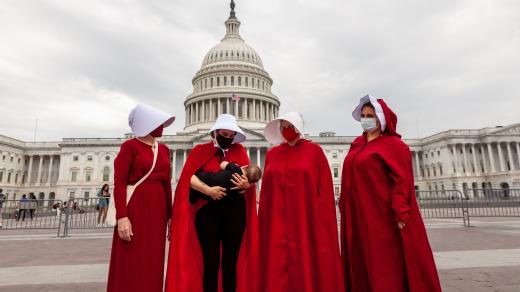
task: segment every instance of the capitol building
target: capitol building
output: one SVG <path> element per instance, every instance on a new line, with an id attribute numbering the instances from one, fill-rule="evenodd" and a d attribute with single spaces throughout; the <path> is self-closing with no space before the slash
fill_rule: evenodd
<path id="1" fill-rule="evenodd" d="M 184 104 L 186 116 L 184 129 L 175 135 L 163 137 L 159 140 L 171 149 L 172 185 L 175 186 L 190 150 L 196 145 L 210 141 L 208 131 L 220 113 L 234 114 L 247 136 L 247 141 L 243 143 L 253 163 L 262 166 L 269 146 L 263 135 L 263 129 L 268 122 L 278 116 L 281 100 L 271 91 L 273 80 L 266 70 L 258 53 L 244 41 L 240 34 L 241 22 L 236 18 L 233 0 L 230 15 L 225 24 L 226 32 L 224 38 L 204 56 L 201 67 L 192 80 L 193 92 L 186 97 Z M 9 199 L 20 199 L 22 195 L 33 191 L 38 199 L 60 200 L 83 197 L 94 197 L 103 183 L 113 186 L 113 163 L 120 146 L 130 135 L 118 138 L 66 138 L 56 142 L 26 142 L 0 135 L 0 187 Z M 508 126 L 479 129 L 448 130 L 428 137 L 417 139 L 405 139 L 411 150 L 416 186 L 417 190 L 446 190 L 457 189 L 471 197 L 471 189 L 506 188 L 520 188 L 520 123 Z M 334 132 L 325 131 L 316 136 L 307 134 L 307 138 L 321 145 L 329 161 L 336 197 L 340 192 L 342 165 L 354 136 L 336 136 Z"/>

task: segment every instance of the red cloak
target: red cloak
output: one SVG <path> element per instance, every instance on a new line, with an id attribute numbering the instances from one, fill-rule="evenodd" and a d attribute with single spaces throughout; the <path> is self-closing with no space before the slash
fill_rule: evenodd
<path id="1" fill-rule="evenodd" d="M 170 245 L 165 288 L 167 292 L 203 292 L 202 286 L 203 264 L 201 250 L 195 227 L 195 213 L 202 205 L 189 203 L 190 180 L 197 170 L 203 166 L 215 153 L 216 149 L 212 141 L 205 144 L 198 145 L 192 149 L 185 164 L 176 188 L 172 216 Z M 237 292 L 255 292 L 256 282 L 257 256 L 258 226 L 256 204 L 256 188 L 254 184 L 245 192 L 246 206 L 246 227 L 239 255 L 237 267 Z M 242 166 L 249 164 L 249 159 L 243 146 L 239 144 L 232 144 L 225 155 L 229 160 L 237 163 Z"/>
<path id="2" fill-rule="evenodd" d="M 259 256 L 261 260 L 258 280 L 259 286 L 258 292 L 323 292 L 344 291 L 344 282 L 339 248 L 338 231 L 331 170 L 322 149 L 318 145 L 302 139 L 294 146 L 290 146 L 286 143 L 272 148 L 267 153 L 264 168 L 261 191 L 259 213 Z"/>
<path id="3" fill-rule="evenodd" d="M 439 280 L 431 248 L 429 244 L 424 224 L 416 201 L 410 149 L 400 138 L 396 131 L 397 117 L 382 100 L 378 100 L 383 109 L 387 125 L 383 135 L 369 142 L 364 135 L 357 137 L 352 144 L 343 166 L 340 206 L 342 217 L 341 224 L 342 254 L 345 267 L 345 274 L 348 291 L 386 291 L 405 292 L 442 291 Z M 406 222 L 406 227 L 400 231 L 397 226 L 398 221 Z"/>
<path id="4" fill-rule="evenodd" d="M 107 292 L 114 292 L 125 291 L 132 292 L 146 291 L 153 292 L 161 292 L 163 288 L 163 279 L 167 221 L 171 214 L 171 189 L 169 149 L 165 144 L 158 144 L 158 154 L 156 164 L 152 172 L 145 181 L 136 188 L 130 201 L 126 204 L 126 190 L 128 184 L 134 184 L 138 181 L 150 170 L 153 160 L 153 152 L 150 146 L 136 139 L 130 139 L 122 144 L 119 152 L 114 162 L 114 195 L 117 219 L 128 217 L 132 225 L 133 236 L 131 242 L 126 242 L 119 237 L 117 227 L 114 228 L 108 280 L 107 285 Z"/>

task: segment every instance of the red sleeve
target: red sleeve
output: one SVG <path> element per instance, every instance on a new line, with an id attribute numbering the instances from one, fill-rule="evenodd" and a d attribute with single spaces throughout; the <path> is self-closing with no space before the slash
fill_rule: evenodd
<path id="1" fill-rule="evenodd" d="M 394 211 L 396 222 L 408 222 L 410 218 L 410 206 L 409 202 L 411 193 L 410 192 L 410 178 L 407 171 L 411 164 L 411 155 L 408 147 L 403 142 L 399 140 L 399 143 L 392 143 L 392 147 L 389 147 L 388 156 L 385 160 L 390 170 L 390 176 L 393 182 L 392 191 L 392 207 Z"/>
<path id="2" fill-rule="evenodd" d="M 120 150 L 114 162 L 114 196 L 116 211 L 116 219 L 127 217 L 127 212 L 126 199 L 127 195 L 126 190 L 128 182 L 129 171 L 133 161 L 134 157 L 134 152 L 131 145 L 127 141 L 121 145 Z"/>
<path id="3" fill-rule="evenodd" d="M 167 198 L 167 219 L 171 219 L 172 209 L 172 190 L 171 183 L 172 173 L 171 164 L 169 164 L 170 166 L 168 171 L 169 175 L 167 176 L 165 181 L 163 182 Z M 169 163 L 170 161 L 170 154 L 168 146 L 164 145 L 167 152 L 168 158 Z"/>
<path id="4" fill-rule="evenodd" d="M 266 153 L 266 154 L 263 167 L 263 171 L 265 174 L 265 170 L 267 169 L 267 166 L 269 162 L 269 160 L 271 149 L 269 149 Z"/>

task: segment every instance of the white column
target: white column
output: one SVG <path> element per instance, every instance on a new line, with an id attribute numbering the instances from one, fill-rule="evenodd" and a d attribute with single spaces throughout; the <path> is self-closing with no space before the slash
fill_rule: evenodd
<path id="1" fill-rule="evenodd" d="M 36 185 L 40 185 L 41 183 L 42 166 L 43 162 L 43 157 L 42 155 L 38 156 L 40 157 L 39 166 L 38 165 L 37 180 Z"/>
<path id="2" fill-rule="evenodd" d="M 186 162 L 187 156 L 187 151 L 185 148 L 183 151 L 183 167 Z"/>
<path id="3" fill-rule="evenodd" d="M 515 164 L 513 158 L 511 149 L 510 144 L 510 142 L 507 142 L 507 147 L 508 159 L 510 167 L 511 172 L 512 171 L 515 170 Z"/>
<path id="4" fill-rule="evenodd" d="M 256 101 L 254 98 L 252 101 L 252 120 L 256 120 L 255 121 L 257 120 L 256 111 Z"/>
<path id="5" fill-rule="evenodd" d="M 66 166 L 68 159 L 68 155 L 66 154 L 62 154 L 59 159 L 60 161 L 60 163 L 58 173 L 58 180 L 60 183 L 65 181 L 67 176 Z"/>
<path id="6" fill-rule="evenodd" d="M 243 98 L 242 111 L 243 114 L 242 115 L 243 119 L 247 120 L 248 118 L 248 112 L 247 103 L 247 99 Z"/>
<path id="7" fill-rule="evenodd" d="M 459 165 L 457 154 L 458 154 L 457 151 L 456 144 L 452 146 L 453 154 L 454 154 L 455 170 L 455 174 L 456 176 L 459 172 L 458 169 L 459 171 L 459 167 L 458 163 Z"/>
<path id="8" fill-rule="evenodd" d="M 214 100 L 210 100 L 209 103 L 209 112 L 208 121 L 212 121 L 214 120 L 213 111 L 213 106 Z"/>
<path id="9" fill-rule="evenodd" d="M 34 156 L 32 155 L 28 157 L 30 158 L 29 162 L 28 172 L 27 179 L 27 184 L 28 186 L 31 185 L 32 173 L 33 164 L 33 160 Z"/>
<path id="10" fill-rule="evenodd" d="M 226 98 L 226 106 L 227 104 L 226 108 L 227 112 L 225 112 L 229 114 L 231 113 L 230 106 L 230 98 L 228 98 L 230 97 Z"/>
<path id="11" fill-rule="evenodd" d="M 237 119 L 239 118 L 239 101 L 237 100 L 236 99 L 234 103 L 235 103 L 234 107 L 235 105 L 235 114 L 234 114 Z"/>
<path id="12" fill-rule="evenodd" d="M 188 117 L 189 113 L 189 109 L 190 108 L 186 107 L 185 112 L 185 124 L 188 125 L 189 125 Z"/>
<path id="13" fill-rule="evenodd" d="M 262 106 L 262 101 L 260 100 L 258 100 L 258 106 L 257 104 L 258 111 L 258 115 L 257 119 L 260 121 L 261 121 L 261 117 L 263 116 L 261 116 L 262 110 L 261 112 Z"/>
<path id="14" fill-rule="evenodd" d="M 199 102 L 196 102 L 195 105 L 196 117 L 195 121 L 197 124 L 200 120 L 199 106 Z"/>
<path id="15" fill-rule="evenodd" d="M 472 144 L 471 146 L 473 159 L 474 169 L 475 167 L 475 172 L 477 175 L 480 171 L 480 169 L 479 169 L 477 160 L 475 150 L 476 152 L 475 145 L 476 144 Z"/>
<path id="16" fill-rule="evenodd" d="M 260 169 L 261 167 L 261 155 L 260 148 L 257 148 L 257 164 Z"/>
<path id="17" fill-rule="evenodd" d="M 172 170 L 171 179 L 172 183 L 176 181 L 176 149 L 174 149 L 172 155 Z"/>
<path id="18" fill-rule="evenodd" d="M 496 170 L 494 160 L 492 148 L 491 142 L 490 141 L 487 145 L 489 157 L 490 164 L 491 170 L 491 172 L 496 172 Z"/>
<path id="19" fill-rule="evenodd" d="M 50 186 L 52 177 L 52 173 L 53 159 L 54 158 L 53 155 L 50 155 L 50 158 L 48 172 L 48 178 L 46 183 L 49 187 Z"/>
<path id="20" fill-rule="evenodd" d="M 264 113 L 264 102 L 262 101 L 260 101 L 260 113 L 259 118 L 262 122 L 263 121 L 265 120 Z"/>
<path id="21" fill-rule="evenodd" d="M 207 120 L 206 113 L 206 108 L 205 101 L 202 101 L 201 104 L 201 121 L 204 122 Z"/>
<path id="22" fill-rule="evenodd" d="M 489 167 L 486 163 L 486 159 L 485 152 L 486 152 L 484 148 L 484 144 L 480 143 L 482 144 L 479 144 L 479 147 L 481 154 L 480 156 L 482 160 L 482 165 L 484 172 L 485 173 L 490 172 Z"/>
<path id="23" fill-rule="evenodd" d="M 189 112 L 189 124 L 191 125 L 193 122 L 193 117 L 194 113 L 192 104 L 190 104 L 189 106 L 188 104 Z"/>
<path id="24" fill-rule="evenodd" d="M 192 119 L 193 112 L 192 109 L 192 105 L 191 104 L 187 106 L 188 108 L 188 122 L 191 126 L 192 122 L 193 117 Z"/>
<path id="25" fill-rule="evenodd" d="M 470 171 L 470 169 L 468 161 L 466 149 L 466 145 L 464 144 L 462 144 L 463 156 L 463 162 L 466 170 L 465 175 L 469 175 Z"/>
<path id="26" fill-rule="evenodd" d="M 520 142 L 515 142 L 516 146 L 516 150 L 518 162 L 518 163 L 520 167 Z"/>
<path id="27" fill-rule="evenodd" d="M 502 150 L 500 143 L 499 141 L 497 144 L 499 160 L 500 171 L 505 171 L 504 158 Z"/>
<path id="28" fill-rule="evenodd" d="M 217 100 L 217 116 L 221 114 L 222 114 L 221 100 L 219 97 Z"/>
<path id="29" fill-rule="evenodd" d="M 419 158 L 418 151 L 414 151 L 415 156 L 415 160 L 417 176 L 418 179 L 422 179 L 421 173 L 420 164 Z"/>
<path id="30" fill-rule="evenodd" d="M 195 103 L 192 103 L 191 106 L 191 124 L 194 124 L 196 120 L 196 116 Z"/>
<path id="31" fill-rule="evenodd" d="M 267 116 L 267 104 L 266 102 L 262 102 L 263 108 L 262 112 L 263 116 L 263 121 L 266 121 L 268 117 Z"/>

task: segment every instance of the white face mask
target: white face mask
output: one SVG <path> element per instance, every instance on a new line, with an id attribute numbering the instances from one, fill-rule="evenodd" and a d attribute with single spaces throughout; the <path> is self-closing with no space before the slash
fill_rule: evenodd
<path id="1" fill-rule="evenodd" d="M 364 131 L 371 131 L 377 128 L 377 123 L 376 118 L 361 118 L 360 122 L 362 127 Z"/>

